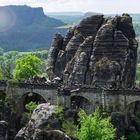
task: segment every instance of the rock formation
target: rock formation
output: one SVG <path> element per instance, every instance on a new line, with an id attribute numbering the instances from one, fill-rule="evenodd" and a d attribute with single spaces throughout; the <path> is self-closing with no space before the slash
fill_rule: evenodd
<path id="1" fill-rule="evenodd" d="M 55 66 L 57 59 L 57 57 L 59 52 L 62 48 L 63 40 L 63 36 L 62 38 L 61 34 L 57 33 L 56 34 L 53 41 L 52 45 L 49 51 L 48 58 L 48 71 L 49 77 L 51 80 L 54 75 L 55 70 Z M 55 76 L 57 75 L 56 73 Z"/>
<path id="2" fill-rule="evenodd" d="M 125 117 L 124 113 L 120 112 L 112 112 L 111 115 L 111 122 L 114 126 L 116 129 L 116 140 L 120 140 L 121 137 L 125 135 L 125 128 L 126 130 L 125 125 Z"/>
<path id="3" fill-rule="evenodd" d="M 66 135 L 66 134 L 59 130 L 50 130 L 46 132 L 45 131 L 41 131 L 36 134 L 35 139 L 36 140 L 74 140 L 76 139 L 72 139 Z"/>
<path id="4" fill-rule="evenodd" d="M 4 121 L 0 121 L 0 140 L 7 140 L 7 136 L 8 128 L 8 123 Z"/>
<path id="5" fill-rule="evenodd" d="M 15 140 L 21 140 L 19 139 L 28 140 L 33 139 L 35 134 L 36 134 L 36 130 L 37 131 L 49 120 L 49 116 L 50 118 L 54 112 L 55 108 L 55 106 L 49 104 L 49 103 L 46 103 L 38 105 L 36 109 L 34 110 L 30 120 L 27 125 L 27 126 L 21 129 L 16 136 Z"/>
<path id="6" fill-rule="evenodd" d="M 56 106 L 52 105 L 49 104 L 51 103 L 45 103 L 37 106 L 37 107 L 33 112 L 30 120 L 26 126 L 19 131 L 15 138 L 15 140 L 75 140 L 68 136 L 63 132 L 56 129 L 60 129 L 60 125 L 58 120 L 55 116 L 54 114 L 55 112 Z M 47 128 L 44 128 L 49 126 L 50 127 L 48 131 Z"/>
<path id="7" fill-rule="evenodd" d="M 132 19 L 128 14 L 123 14 L 122 16 L 118 16 L 105 18 L 103 15 L 96 15 L 86 18 L 80 22 L 80 24 L 73 28 L 69 30 L 64 39 L 60 34 L 57 38 L 56 36 L 49 51 L 49 63 L 48 61 L 49 69 L 49 74 L 50 80 L 56 77 L 60 77 L 63 81 L 64 86 L 73 87 L 77 85 L 87 85 L 103 87 L 108 88 L 131 88 L 134 86 L 135 78 L 136 67 L 137 55 L 137 50 L 138 44 L 135 38 L 135 32 L 133 28 Z"/>

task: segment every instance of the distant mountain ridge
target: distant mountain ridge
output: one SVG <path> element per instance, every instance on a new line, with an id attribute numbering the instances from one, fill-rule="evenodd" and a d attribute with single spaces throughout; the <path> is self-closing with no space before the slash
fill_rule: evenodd
<path id="1" fill-rule="evenodd" d="M 66 18 L 65 20 L 63 16 L 65 16 L 65 18 L 71 17 L 71 19 L 73 15 L 75 19 L 75 21 L 80 20 L 81 20 L 85 17 L 87 17 L 93 15 L 102 14 L 104 13 L 89 12 L 84 12 L 86 13 L 82 12 L 77 12 L 79 11 L 75 12 L 58 12 L 44 13 L 47 15 L 51 17 L 55 17 L 55 19 L 58 19 L 66 23 L 69 23 L 70 19 L 67 21 Z M 135 13 L 137 14 L 133 13 L 129 13 L 132 17 L 134 21 L 135 22 L 136 22 L 140 23 L 140 13 Z M 103 14 L 108 17 L 109 16 L 114 16 L 117 14 Z M 76 16 L 77 18 L 78 19 L 75 18 Z M 72 18 L 71 20 L 73 20 Z"/>
<path id="2" fill-rule="evenodd" d="M 12 6 L 0 6 L 0 12 L 4 11 L 5 12 L 14 13 L 16 17 L 16 25 L 21 25 L 25 26 L 35 23 L 36 21 L 38 25 L 39 24 L 43 22 L 49 27 L 55 27 L 65 24 L 62 21 L 46 16 L 43 11 L 43 8 L 40 7 L 36 8 L 32 8 L 28 6 L 24 5 L 25 6 L 16 6 L 10 5 Z M 40 21 L 42 22 L 39 22 Z"/>
<path id="3" fill-rule="evenodd" d="M 65 31 L 61 29 L 56 29 L 56 27 L 63 26 L 64 24 L 65 23 L 60 20 L 56 19 L 45 15 L 42 8 L 32 8 L 28 6 L 24 5 L 25 6 L 0 6 L 0 47 L 1 47 L 6 51 L 13 50 L 24 51 L 35 50 L 46 49 L 50 47 L 51 41 L 54 34 L 54 33 L 58 31 L 64 33 Z"/>
<path id="4" fill-rule="evenodd" d="M 101 14 L 102 13 L 90 12 L 83 13 L 85 12 L 80 12 L 76 11 L 78 12 L 56 12 L 52 13 L 54 12 L 50 13 L 45 13 L 46 15 L 52 17 L 56 19 L 58 19 L 62 21 L 67 24 L 76 23 L 80 22 L 83 18 L 93 15 Z"/>

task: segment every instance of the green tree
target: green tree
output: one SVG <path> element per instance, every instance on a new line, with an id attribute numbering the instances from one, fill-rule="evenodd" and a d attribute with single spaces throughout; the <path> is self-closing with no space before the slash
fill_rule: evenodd
<path id="1" fill-rule="evenodd" d="M 25 105 L 25 108 L 29 111 L 30 115 L 37 106 L 36 102 L 31 102 L 33 101 L 29 102 L 29 103 Z"/>
<path id="2" fill-rule="evenodd" d="M 0 48 L 0 56 L 3 56 L 4 51 L 2 50 L 4 49 Z"/>
<path id="3" fill-rule="evenodd" d="M 77 133 L 78 138 L 81 140 L 114 140 L 115 138 L 115 133 L 116 131 L 112 124 L 110 122 L 110 118 L 102 118 L 100 112 L 99 108 L 98 110 L 97 108 L 93 115 L 92 114 L 88 116 L 82 109 L 82 112 L 81 110 L 79 114 L 80 120 L 79 118 L 80 123 L 80 127 L 81 126 Z"/>
<path id="4" fill-rule="evenodd" d="M 0 62 L 0 67 L 2 75 L 2 77 L 4 80 L 8 80 L 13 78 L 13 68 L 11 60 L 9 59 L 4 58 L 3 62 L 1 64 Z"/>
<path id="5" fill-rule="evenodd" d="M 31 78 L 34 76 L 38 76 L 36 75 L 40 74 L 40 69 L 42 62 L 39 58 L 33 55 L 26 55 L 16 60 L 16 67 L 14 71 L 14 75 L 15 79 L 19 80 L 23 80 Z"/>
<path id="6" fill-rule="evenodd" d="M 4 78 L 2 68 L 0 66 L 0 80 L 3 80 Z"/>
<path id="7" fill-rule="evenodd" d="M 18 52 L 14 51 L 9 52 L 5 53 L 4 54 L 0 48 L 0 79 L 8 80 L 13 78 L 13 70 L 15 66 L 15 62 L 18 57 Z"/>
<path id="8" fill-rule="evenodd" d="M 25 107 L 27 111 L 22 114 L 21 123 L 23 126 L 28 122 L 31 117 L 33 111 L 37 106 L 36 102 L 31 102 L 33 101 L 29 102 L 29 103 L 25 105 Z"/>

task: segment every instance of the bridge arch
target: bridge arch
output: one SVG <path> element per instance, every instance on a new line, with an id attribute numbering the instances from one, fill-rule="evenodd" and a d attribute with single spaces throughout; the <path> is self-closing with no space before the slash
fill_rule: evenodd
<path id="1" fill-rule="evenodd" d="M 24 93 L 19 99 L 17 105 L 18 103 L 17 110 L 18 114 L 20 114 L 26 110 L 25 107 L 26 104 L 32 101 L 37 103 L 38 104 L 48 102 L 50 101 L 42 95 L 43 94 L 32 92 L 26 92 L 28 93 Z"/>
<path id="2" fill-rule="evenodd" d="M 127 102 L 127 108 L 132 104 L 138 102 L 140 102 L 140 98 L 136 98 L 136 99 L 131 100 Z"/>
<path id="3" fill-rule="evenodd" d="M 139 125 L 140 119 L 140 100 L 138 99 L 137 99 L 133 101 L 128 104 L 125 111 L 127 125 L 130 126 L 130 125 L 134 127 L 135 127 L 135 128 L 140 134 L 140 123 Z"/>
<path id="4" fill-rule="evenodd" d="M 10 87 L 6 90 L 6 94 L 9 96 L 17 95 L 17 101 L 16 99 L 17 104 L 16 109 L 17 114 L 21 115 L 21 114 L 23 111 L 23 103 L 25 99 L 25 97 L 29 94 L 37 95 L 42 98 L 47 102 L 49 101 L 51 104 L 56 105 L 57 103 L 57 89 L 53 87 L 48 87 L 43 85 L 43 87 L 40 85 L 33 85 L 28 87 L 28 85 L 24 86 L 26 85 L 22 86 L 14 87 Z"/>
<path id="5" fill-rule="evenodd" d="M 98 102 L 94 103 L 97 105 L 93 105 L 93 101 L 86 96 L 80 95 L 72 95 L 71 98 L 71 106 L 73 109 L 77 109 L 77 110 L 81 108 L 82 109 L 87 113 L 89 114 L 95 110 L 95 108 L 100 104 Z"/>
<path id="6" fill-rule="evenodd" d="M 134 110 L 136 106 L 137 109 L 139 103 L 140 106 L 140 100 L 136 100 L 132 102 L 130 102 L 127 106 L 126 111 L 128 111 L 133 107 Z M 140 110 L 140 107 L 139 108 Z"/>

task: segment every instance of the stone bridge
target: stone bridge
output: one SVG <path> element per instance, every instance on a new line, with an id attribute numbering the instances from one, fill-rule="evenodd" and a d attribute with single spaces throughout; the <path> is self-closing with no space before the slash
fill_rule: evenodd
<path id="1" fill-rule="evenodd" d="M 47 101 L 50 100 L 51 100 L 51 102 L 55 104 L 57 92 L 57 88 L 56 87 L 52 85 L 42 84 L 37 84 L 25 83 L 21 83 L 15 84 L 8 86 L 7 85 L 5 81 L 0 81 L 0 91 L 1 91 L 7 95 L 7 96 L 16 95 L 21 97 L 29 93 L 32 93 L 40 95 L 43 99 Z"/>
<path id="2" fill-rule="evenodd" d="M 140 101 L 140 90 L 123 89 L 119 90 L 104 90 L 96 88 L 89 87 L 85 87 L 77 88 L 76 90 L 72 90 L 68 92 L 64 92 L 58 91 L 58 89 L 56 86 L 44 84 L 35 84 L 23 83 L 19 83 L 14 85 L 8 86 L 7 85 L 5 81 L 0 81 L 0 94 L 4 94 L 4 93 L 8 96 L 14 96 L 16 101 L 17 98 L 18 100 L 19 108 L 18 110 L 22 111 L 24 101 L 26 96 L 30 93 L 40 95 L 45 101 L 55 105 L 60 104 L 66 107 L 75 107 L 73 108 L 79 107 L 83 108 L 87 113 L 89 113 L 93 112 L 96 106 L 102 106 L 104 110 L 109 112 L 116 111 L 121 111 L 123 112 L 127 110 L 131 104 Z"/>
<path id="3" fill-rule="evenodd" d="M 50 103 L 55 105 L 58 104 L 57 101 L 57 89 L 56 87 L 52 85 L 43 84 L 39 84 L 23 83 L 14 83 L 9 85 L 11 86 L 7 86 L 6 82 L 4 81 L 0 81 L 0 94 L 5 94 L 7 96 L 13 96 L 18 103 L 17 109 L 19 112 L 19 113 L 23 111 L 23 103 L 25 99 L 25 97 L 29 95 L 30 94 L 36 94 L 43 98 L 46 102 L 50 102 Z"/>
<path id="4" fill-rule="evenodd" d="M 92 113 L 97 106 L 102 106 L 105 111 L 110 112 L 117 111 L 121 111 L 123 112 L 128 111 L 131 104 L 136 102 L 139 101 L 140 101 L 140 90 L 123 89 L 119 90 L 105 90 L 94 88 L 79 88 L 81 89 L 74 90 L 69 94 L 59 94 L 59 97 L 61 104 L 64 104 L 64 106 L 69 107 L 71 107 L 73 102 L 75 102 L 74 104 L 76 104 L 75 107 L 78 106 L 79 106 L 84 109 L 87 113 Z M 81 102 L 77 102 L 76 98 L 77 99 Z"/>

